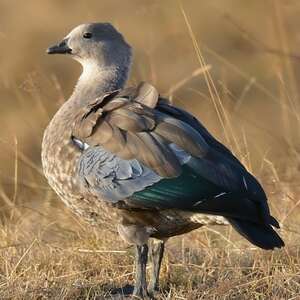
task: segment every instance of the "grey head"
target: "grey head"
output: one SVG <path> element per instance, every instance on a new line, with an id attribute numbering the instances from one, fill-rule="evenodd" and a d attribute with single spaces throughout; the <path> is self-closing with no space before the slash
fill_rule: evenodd
<path id="1" fill-rule="evenodd" d="M 127 79 L 130 70 L 132 53 L 131 48 L 120 33 L 109 23 L 89 23 L 77 26 L 59 43 L 46 49 L 48 54 L 64 54 L 80 62 L 83 67 L 83 71 L 75 90 L 80 91 L 82 95 L 87 90 L 86 86 L 89 85 L 90 94 L 93 94 L 94 88 L 91 89 L 92 85 L 97 86 L 99 90 L 105 92 L 123 87 Z"/>

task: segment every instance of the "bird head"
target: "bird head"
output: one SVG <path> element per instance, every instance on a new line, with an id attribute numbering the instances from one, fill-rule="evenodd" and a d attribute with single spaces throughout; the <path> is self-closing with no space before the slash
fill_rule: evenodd
<path id="1" fill-rule="evenodd" d="M 121 34 L 109 23 L 89 23 L 87 24 L 83 24 L 76 27 L 59 43 L 48 48 L 47 51 L 48 54 L 65 54 L 73 58 L 78 61 L 83 65 L 93 63 L 103 66 L 108 66 L 112 64 L 118 65 L 125 61 L 130 63 L 131 55 L 131 47 L 126 42 Z"/>

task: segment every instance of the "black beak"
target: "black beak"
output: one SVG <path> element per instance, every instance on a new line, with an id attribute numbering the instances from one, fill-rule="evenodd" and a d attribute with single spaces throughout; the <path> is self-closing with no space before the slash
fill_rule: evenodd
<path id="1" fill-rule="evenodd" d="M 52 46 L 47 49 L 47 53 L 50 54 L 62 54 L 71 53 L 72 51 L 72 49 L 68 47 L 67 42 L 69 40 L 65 39 L 62 42 L 56 45 Z"/>

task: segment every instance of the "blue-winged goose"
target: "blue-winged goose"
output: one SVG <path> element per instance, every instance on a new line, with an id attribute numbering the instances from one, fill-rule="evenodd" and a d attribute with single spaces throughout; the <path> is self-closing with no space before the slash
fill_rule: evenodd
<path id="1" fill-rule="evenodd" d="M 151 297 L 158 286 L 159 271 L 164 249 L 164 242 L 170 237 L 188 232 L 204 225 L 229 223 L 243 236 L 255 245 L 264 249 L 271 249 L 285 245 L 272 226 L 279 228 L 278 222 L 271 216 L 264 191 L 258 182 L 229 150 L 215 139 L 196 118 L 184 110 L 170 104 L 167 100 L 160 97 L 156 89 L 148 83 L 141 83 L 136 87 L 124 88 L 130 70 L 132 53 L 131 49 L 122 36 L 110 23 L 94 23 L 80 25 L 74 29 L 57 45 L 50 47 L 47 52 L 51 54 L 64 54 L 80 62 L 83 67 L 83 71 L 69 100 L 58 110 L 45 131 L 42 147 L 42 160 L 44 171 L 49 183 L 61 198 L 74 212 L 93 224 L 117 229 L 121 237 L 136 247 L 136 277 L 134 295 L 143 298 Z M 146 270 L 149 238 L 155 238 L 160 242 L 154 243 L 150 252 L 152 264 L 151 278 L 147 289 Z"/>

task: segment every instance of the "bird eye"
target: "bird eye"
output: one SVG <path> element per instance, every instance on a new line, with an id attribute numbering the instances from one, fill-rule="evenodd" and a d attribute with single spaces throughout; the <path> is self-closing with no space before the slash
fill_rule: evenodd
<path id="1" fill-rule="evenodd" d="M 83 34 L 83 38 L 88 39 L 90 39 L 92 37 L 92 33 L 88 32 L 87 32 Z"/>

